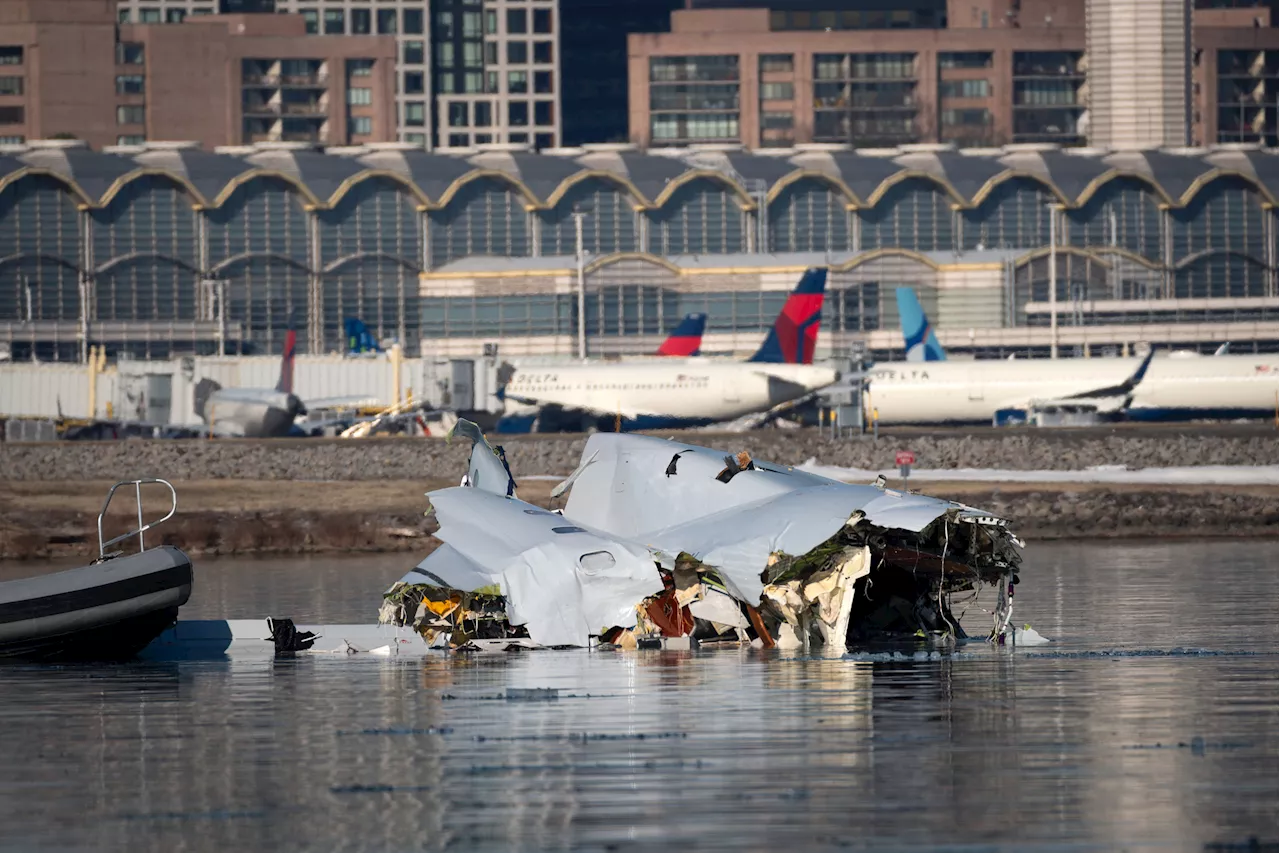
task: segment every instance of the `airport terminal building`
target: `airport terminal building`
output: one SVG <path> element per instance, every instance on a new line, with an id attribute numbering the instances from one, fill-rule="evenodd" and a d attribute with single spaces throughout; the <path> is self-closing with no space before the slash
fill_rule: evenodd
<path id="1" fill-rule="evenodd" d="M 648 354 L 688 310 L 709 313 L 704 352 L 752 352 L 803 268 L 816 264 L 832 267 L 818 354 L 843 356 L 860 347 L 881 358 L 902 352 L 893 289 L 916 286 L 946 348 L 990 356 L 1049 351 L 1049 278 L 1055 278 L 1060 344 L 1066 354 L 1115 350 L 1141 341 L 1188 348 L 1276 349 L 1277 309 L 1277 154 L 1248 144 L 1121 151 L 1037 143 L 960 150 L 943 143 L 868 150 L 827 143 L 751 152 L 735 145 L 643 150 L 621 143 L 532 153 L 525 145 L 492 145 L 440 154 L 398 142 L 320 151 L 302 144 L 271 143 L 207 150 L 177 142 L 94 150 L 70 140 L 0 146 L 0 343 L 14 359 L 81 361 L 91 345 L 135 357 L 278 352 L 292 320 L 303 353 L 342 352 L 345 317 L 360 317 L 381 339 L 397 339 L 410 356 L 575 356 L 582 321 L 587 355 Z"/>

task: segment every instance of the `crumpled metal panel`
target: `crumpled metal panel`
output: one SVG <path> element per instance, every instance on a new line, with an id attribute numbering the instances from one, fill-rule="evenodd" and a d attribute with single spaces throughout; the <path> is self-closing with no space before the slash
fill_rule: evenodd
<path id="1" fill-rule="evenodd" d="M 632 627 L 636 620 L 635 606 L 648 596 L 662 590 L 663 583 L 648 549 L 589 529 L 573 521 L 520 500 L 491 493 L 479 488 L 456 487 L 429 493 L 440 527 L 436 536 L 447 544 L 422 561 L 420 568 L 438 576 L 446 585 L 468 590 L 493 583 L 500 583 L 512 624 L 525 626 L 532 640 L 542 645 L 588 645 L 590 635 L 610 626 Z M 433 582 L 413 571 L 402 580 L 408 583 Z"/>
<path id="2" fill-rule="evenodd" d="M 802 471 L 757 461 L 757 469 L 741 471 L 726 483 L 715 478 L 725 467 L 724 452 L 645 436 L 599 432 L 588 440 L 582 458 L 593 460 L 578 472 L 565 508 L 565 517 L 615 536 L 627 538 L 672 557 L 683 551 L 720 570 L 737 595 L 747 602 L 757 601 L 763 588 L 760 575 L 774 551 L 800 556 L 830 538 L 858 510 L 875 526 L 918 532 L 948 511 L 975 517 L 991 515 L 950 501 L 867 486 L 845 484 Z M 674 474 L 665 473 L 676 456 Z"/>

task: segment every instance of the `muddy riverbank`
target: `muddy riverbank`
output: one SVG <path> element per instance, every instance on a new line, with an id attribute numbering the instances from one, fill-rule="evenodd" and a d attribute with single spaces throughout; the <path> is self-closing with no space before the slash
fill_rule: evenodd
<path id="1" fill-rule="evenodd" d="M 173 543 L 193 556 L 354 552 L 413 552 L 415 562 L 434 548 L 434 521 L 424 515 L 426 490 L 457 484 L 452 480 L 419 480 L 292 482 L 277 480 L 176 480 L 180 506 L 176 517 L 155 530 L 148 542 Z M 1167 486 L 1008 483 L 912 482 L 912 489 L 982 507 L 1012 519 L 1015 530 L 1028 541 L 1083 538 L 1191 538 L 1277 535 L 1280 500 L 1272 486 Z M 109 484 L 105 481 L 0 482 L 0 559 L 17 560 L 97 556 L 96 516 Z M 120 496 L 107 520 L 107 537 L 123 532 L 137 514 L 130 496 Z M 551 480 L 526 480 L 519 485 L 521 498 L 549 507 Z M 167 510 L 166 495 L 157 493 L 143 499 L 148 520 Z"/>

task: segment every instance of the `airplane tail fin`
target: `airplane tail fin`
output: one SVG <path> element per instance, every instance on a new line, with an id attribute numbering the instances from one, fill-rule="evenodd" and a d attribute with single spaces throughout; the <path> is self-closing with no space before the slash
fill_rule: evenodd
<path id="1" fill-rule="evenodd" d="M 658 349 L 657 354 L 665 356 L 695 356 L 699 354 L 703 334 L 705 329 L 706 313 L 691 313 L 686 315 L 677 327 Z"/>
<path id="2" fill-rule="evenodd" d="M 945 353 L 919 301 L 914 289 L 910 287 L 897 287 L 896 294 L 906 351 L 906 361 L 946 361 Z"/>
<path id="3" fill-rule="evenodd" d="M 296 332 L 293 319 L 291 316 L 285 338 L 282 356 L 281 373 L 275 390 L 290 394 L 293 394 L 294 362 L 296 347 Z"/>
<path id="4" fill-rule="evenodd" d="M 821 318 L 821 313 L 828 270 L 824 268 L 814 267 L 805 271 L 793 292 L 791 293 L 761 347 L 748 361 L 752 362 L 777 363 L 812 364 Z"/>
<path id="5" fill-rule="evenodd" d="M 344 319 L 344 327 L 348 353 L 382 352 L 381 347 L 362 321 L 358 318 L 349 317 Z"/>

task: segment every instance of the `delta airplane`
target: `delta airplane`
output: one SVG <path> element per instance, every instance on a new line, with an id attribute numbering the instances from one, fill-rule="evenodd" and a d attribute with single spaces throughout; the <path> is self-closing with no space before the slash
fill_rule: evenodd
<path id="1" fill-rule="evenodd" d="M 200 380 L 194 390 L 194 411 L 208 427 L 204 431 L 220 437 L 281 437 L 293 434 L 302 435 L 295 428 L 295 420 L 308 412 L 308 405 L 293 393 L 294 360 L 296 349 L 296 331 L 290 327 L 286 333 L 280 376 L 276 388 L 224 388 L 214 380 L 206 378 Z M 350 354 L 376 353 L 382 351 L 361 321 L 348 318 L 346 328 Z M 343 397 L 309 401 L 312 409 L 366 402 L 365 397 Z"/>
<path id="2" fill-rule="evenodd" d="M 874 364 L 867 370 L 866 411 L 884 424 L 992 423 L 998 413 L 1058 405 L 1136 420 L 1158 420 L 1265 416 L 1275 413 L 1280 365 L 1277 355 L 1168 356 L 1153 360 L 1154 349 L 1144 357 L 947 361 L 913 292 L 897 291 L 907 352 L 915 345 L 923 358 L 916 362 Z"/>
<path id="3" fill-rule="evenodd" d="M 824 268 L 807 269 L 781 311 L 760 349 L 746 362 L 696 359 L 659 359 L 643 362 L 574 365 L 517 369 L 502 390 L 502 398 L 536 408 L 537 431 L 553 431 L 557 428 L 614 430 L 616 422 L 624 430 L 689 427 L 729 421 L 748 414 L 766 411 L 799 399 L 839 380 L 836 370 L 812 364 L 828 271 Z M 498 422 L 497 432 L 526 431 L 535 427 L 532 416 L 504 418 Z"/>

